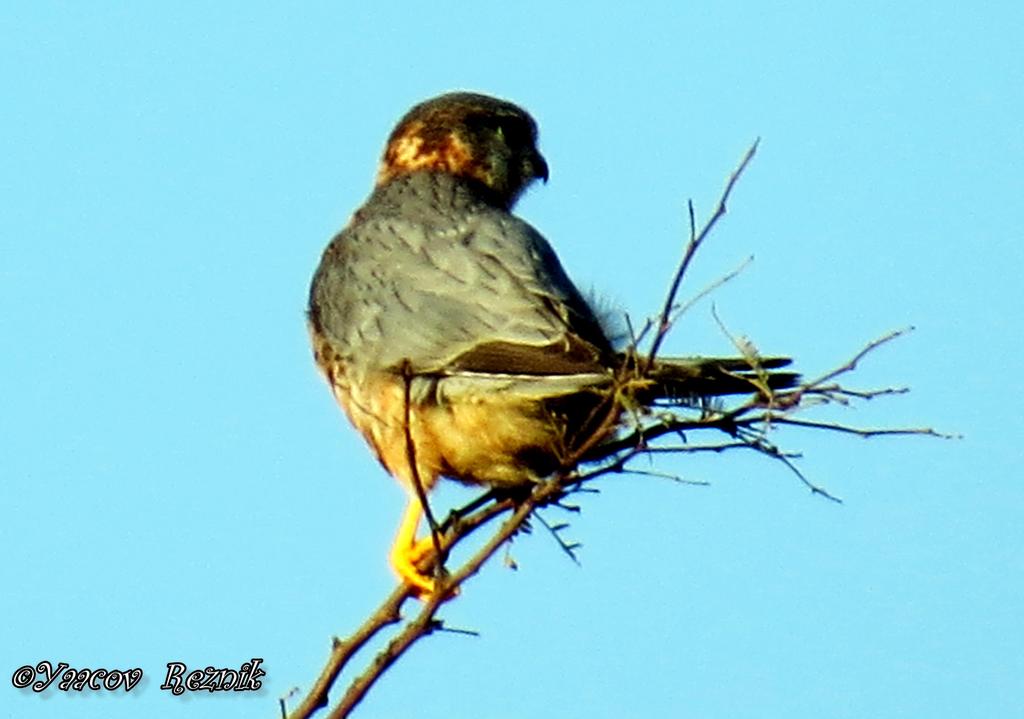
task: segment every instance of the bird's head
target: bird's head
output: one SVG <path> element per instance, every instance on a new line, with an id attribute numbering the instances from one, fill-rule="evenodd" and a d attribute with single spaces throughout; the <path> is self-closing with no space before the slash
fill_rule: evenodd
<path id="1" fill-rule="evenodd" d="M 512 206 L 526 187 L 536 178 L 548 180 L 547 163 L 536 147 L 537 126 L 528 113 L 514 104 L 481 94 L 459 92 L 442 95 L 416 105 L 400 121 L 389 137 L 377 176 L 377 186 L 382 185 L 399 176 L 418 171 L 433 171 L 446 173 L 478 183 L 484 187 L 490 200 L 507 209 Z"/>

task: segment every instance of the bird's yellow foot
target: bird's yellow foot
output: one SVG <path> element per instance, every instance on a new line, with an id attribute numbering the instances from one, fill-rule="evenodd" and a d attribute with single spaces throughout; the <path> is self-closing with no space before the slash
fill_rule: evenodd
<path id="1" fill-rule="evenodd" d="M 437 586 L 436 580 L 422 570 L 431 568 L 436 564 L 435 548 L 432 536 L 416 540 L 415 535 L 422 511 L 417 500 L 413 498 L 407 508 L 400 525 L 390 556 L 391 564 L 401 579 L 412 587 L 417 598 L 424 601 L 435 593 Z M 449 598 L 458 595 L 457 589 L 451 589 L 445 591 Z"/>
<path id="2" fill-rule="evenodd" d="M 416 595 L 421 600 L 425 599 L 434 593 L 436 586 L 435 580 L 420 570 L 418 566 L 434 552 L 433 540 L 429 537 L 406 545 L 395 544 L 391 551 L 390 560 L 393 567 L 401 579 L 413 587 Z"/>

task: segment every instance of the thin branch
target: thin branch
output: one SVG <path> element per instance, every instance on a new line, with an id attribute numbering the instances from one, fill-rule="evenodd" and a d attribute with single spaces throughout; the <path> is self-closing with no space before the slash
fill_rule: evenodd
<path id="1" fill-rule="evenodd" d="M 670 317 L 680 285 L 696 253 L 720 218 L 726 213 L 726 204 L 736 183 L 756 153 L 760 141 L 758 137 L 746 152 L 739 165 L 731 174 L 721 195 L 715 211 L 698 233 L 694 232 L 696 226 L 692 201 L 688 202 L 691 230 L 691 234 L 682 259 L 671 281 L 666 299 L 661 312 L 654 340 L 648 354 L 645 370 L 650 368 L 671 326 Z"/>
<path id="2" fill-rule="evenodd" d="M 619 473 L 632 475 L 649 477 L 668 480 L 677 484 L 684 484 L 696 486 L 709 486 L 709 482 L 696 480 L 687 480 L 673 473 L 650 470 L 646 470 L 635 468 L 627 467 L 619 471 Z M 645 450 L 636 454 L 649 454 L 651 450 Z"/>
<path id="3" fill-rule="evenodd" d="M 480 637 L 481 633 L 476 630 L 446 626 L 445 624 L 440 624 L 435 627 L 434 631 L 472 637 Z"/>
<path id="4" fill-rule="evenodd" d="M 552 526 L 538 511 L 534 515 L 547 530 L 561 550 L 576 564 L 580 564 L 576 551 L 581 545 L 575 542 L 566 542 L 559 533 L 570 526 L 566 523 L 560 523 Z"/>
<path id="5" fill-rule="evenodd" d="M 293 687 L 283 695 L 279 697 L 279 707 L 282 719 L 287 719 L 287 707 L 286 709 L 287 700 L 299 692 L 299 687 Z"/>
<path id="6" fill-rule="evenodd" d="M 677 308 L 669 319 L 669 324 L 672 325 L 678 317 L 684 314 L 701 300 L 733 279 L 743 272 L 753 261 L 754 257 L 751 255 L 741 262 L 739 266 L 711 283 L 686 302 Z"/>
<path id="7" fill-rule="evenodd" d="M 830 493 L 822 487 L 811 482 L 785 454 L 777 452 L 766 452 L 767 455 L 775 458 L 782 463 L 794 473 L 800 480 L 803 484 L 811 490 L 812 494 L 816 494 L 821 496 L 836 503 L 843 503 L 842 499 Z"/>
<path id="8" fill-rule="evenodd" d="M 738 441 L 715 444 L 691 445 L 675 445 L 648 447 L 641 451 L 644 454 L 688 454 L 711 453 L 718 454 L 735 449 L 747 449 L 752 448 L 748 442 Z"/>
<path id="9" fill-rule="evenodd" d="M 416 642 L 436 629 L 435 615 L 453 588 L 458 587 L 470 577 L 476 574 L 484 563 L 510 538 L 517 532 L 536 507 L 544 504 L 561 491 L 556 483 L 544 483 L 539 485 L 503 524 L 479 551 L 446 579 L 444 587 L 440 587 L 427 599 L 418 615 L 405 626 L 372 661 L 369 668 L 353 681 L 339 703 L 329 714 L 329 719 L 344 719 L 361 702 L 366 693 L 386 670 Z"/>
<path id="10" fill-rule="evenodd" d="M 911 390 L 907 387 L 892 387 L 873 390 L 855 390 L 842 387 L 838 385 L 831 385 L 833 386 L 820 388 L 820 391 L 829 391 L 835 396 L 840 396 L 857 399 L 870 400 L 878 397 L 907 394 Z"/>
<path id="11" fill-rule="evenodd" d="M 863 437 L 890 436 L 908 436 L 912 435 L 925 436 L 947 439 L 961 439 L 961 435 L 941 433 L 931 428 L 862 428 L 835 423 L 806 420 L 789 417 L 778 417 L 774 419 L 776 423 L 857 435 Z"/>
<path id="12" fill-rule="evenodd" d="M 437 571 L 439 575 L 444 574 L 444 558 L 439 537 L 439 526 L 434 516 L 428 500 L 426 489 L 423 485 L 419 472 L 415 446 L 412 434 L 411 413 L 411 385 L 414 375 L 411 363 L 407 358 L 401 364 L 404 388 L 403 424 L 406 453 L 406 458 L 410 468 L 410 475 L 414 489 L 428 523 L 435 551 L 438 558 Z"/>
<path id="13" fill-rule="evenodd" d="M 412 587 L 403 583 L 398 586 L 384 601 L 376 611 L 351 635 L 346 639 L 334 638 L 332 642 L 332 650 L 327 662 L 316 681 L 299 706 L 289 715 L 287 719 L 306 719 L 322 708 L 328 706 L 328 694 L 341 672 L 356 653 L 371 639 L 384 628 L 401 620 L 400 609 L 402 605 L 412 594 Z"/>
<path id="14" fill-rule="evenodd" d="M 907 327 L 892 331 L 870 342 L 854 355 L 849 361 L 811 382 L 809 384 L 813 386 L 819 386 L 830 380 L 854 370 L 862 359 L 879 347 L 892 341 L 914 330 L 913 326 Z"/>

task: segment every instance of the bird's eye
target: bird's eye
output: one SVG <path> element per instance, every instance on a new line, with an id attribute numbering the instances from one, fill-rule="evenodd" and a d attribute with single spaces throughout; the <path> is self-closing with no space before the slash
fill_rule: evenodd
<path id="1" fill-rule="evenodd" d="M 517 146 L 529 144 L 529 133 L 526 127 L 521 123 L 510 119 L 503 122 L 498 126 L 497 131 L 500 137 L 504 139 L 506 143 L 512 146 Z"/>

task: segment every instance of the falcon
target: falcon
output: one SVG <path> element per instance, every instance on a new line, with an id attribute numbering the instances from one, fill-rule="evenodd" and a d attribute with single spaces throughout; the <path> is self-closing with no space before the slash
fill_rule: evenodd
<path id="1" fill-rule="evenodd" d="M 316 362 L 338 403 L 387 471 L 404 486 L 410 497 L 390 555 L 392 566 L 421 599 L 435 591 L 435 581 L 416 566 L 434 548 L 430 538 L 416 539 L 424 509 L 415 484 L 427 493 L 442 477 L 473 485 L 508 489 L 528 486 L 565 467 L 566 458 L 594 433 L 591 419 L 626 361 L 595 311 L 567 275 L 551 246 L 536 229 L 510 212 L 518 199 L 534 180 L 548 181 L 548 165 L 537 147 L 537 125 L 528 113 L 513 103 L 485 95 L 457 91 L 417 104 L 400 120 L 388 138 L 371 195 L 327 246 L 310 286 L 308 324 Z M 789 387 L 797 375 L 762 371 L 789 364 L 783 357 L 761 361 L 755 369 L 747 359 L 657 359 L 647 370 L 649 381 L 635 398 L 642 406 L 660 399 L 764 392 L 766 388 Z"/>

